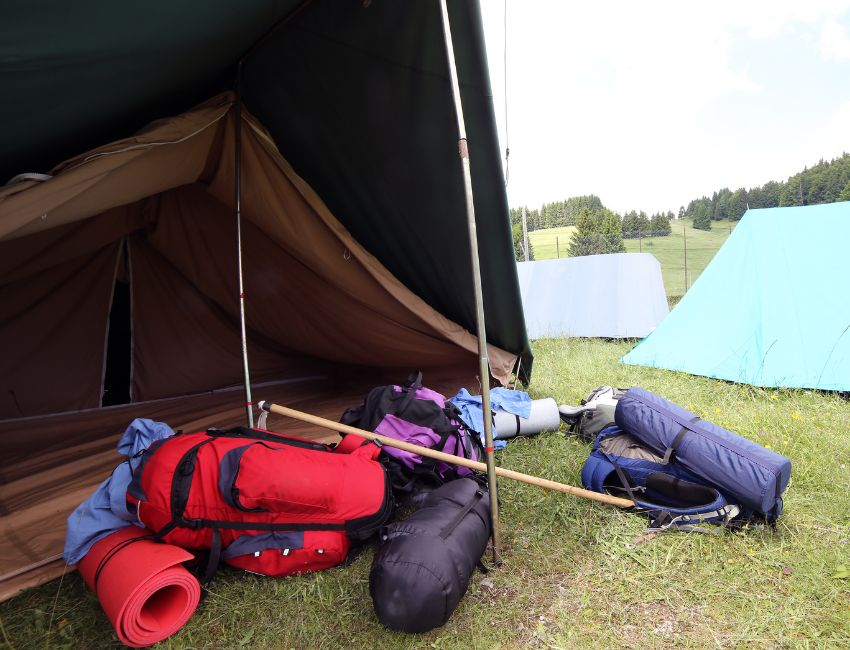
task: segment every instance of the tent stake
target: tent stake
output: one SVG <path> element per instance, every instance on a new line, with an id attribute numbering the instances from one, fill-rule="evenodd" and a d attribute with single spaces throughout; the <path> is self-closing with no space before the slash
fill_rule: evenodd
<path id="1" fill-rule="evenodd" d="M 486 463 L 492 522 L 493 561 L 497 564 L 501 563 L 500 548 L 500 533 L 498 519 L 498 500 L 492 424 L 489 380 L 490 372 L 484 314 L 477 231 L 474 209 L 469 154 L 459 84 L 458 80 L 446 0 L 440 0 L 444 38 L 458 127 L 458 146 L 463 170 L 468 229 L 470 245 L 476 314 L 478 345 L 485 441 Z"/>
<path id="2" fill-rule="evenodd" d="M 244 377 L 245 403 L 248 427 L 254 427 L 253 408 L 247 346 L 244 282 L 243 274 L 242 233 L 241 202 L 241 178 L 242 166 L 241 161 L 242 97 L 242 60 L 237 64 L 235 127 L 235 202 L 237 246 L 238 285 L 240 317 L 241 345 Z"/>

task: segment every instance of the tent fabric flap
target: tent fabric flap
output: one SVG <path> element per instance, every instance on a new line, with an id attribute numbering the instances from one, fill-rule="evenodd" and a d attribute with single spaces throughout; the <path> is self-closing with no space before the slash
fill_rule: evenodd
<path id="1" fill-rule="evenodd" d="M 55 411 L 76 410 L 99 406 L 105 349 L 104 344 L 119 249 L 115 242 L 91 254 L 64 262 L 26 278 L 7 283 L 0 282 L 0 303 L 3 307 L 0 319 L 0 417 L 19 417 L 41 412 L 46 406 Z"/>
<path id="2" fill-rule="evenodd" d="M 0 103 L 0 183 L 22 172 L 48 173 L 61 160 L 111 141 L 133 156 L 132 142 L 119 140 L 164 116 L 175 115 L 236 84 L 238 62 L 243 59 L 242 92 L 246 108 L 260 119 L 297 174 L 309 184 L 348 232 L 406 287 L 450 320 L 470 330 L 476 328 L 468 240 L 460 226 L 465 220 L 464 188 L 457 150 L 457 134 L 438 2 L 306 0 L 208 0 L 200 12 L 191 4 L 152 0 L 141 5 L 90 0 L 73 3 L 43 0 L 36 11 L 17 2 L 0 4 L 0 68 L 8 101 Z M 477 2 L 448 1 L 469 146 L 488 337 L 495 346 L 523 356 L 522 374 L 531 373 L 532 355 L 524 329 L 513 259 L 507 200 L 486 56 L 481 12 Z M 67 187 L 54 178 L 49 183 L 55 199 L 42 213 L 24 218 L 10 205 L 0 224 L 0 238 L 10 229 L 21 236 L 93 213 L 92 206 L 75 201 L 72 194 L 102 180 L 100 167 L 86 164 L 92 176 Z M 158 176 L 167 169 L 177 187 L 204 173 L 202 160 L 189 157 L 173 168 L 146 151 L 151 166 L 145 174 L 125 175 L 117 167 L 110 170 L 113 192 L 133 192 L 116 197 L 115 207 L 151 195 Z M 208 123 L 221 107 L 208 106 Z M 18 182 L 15 193 L 36 181 Z"/>
<path id="3" fill-rule="evenodd" d="M 158 0 L 143 3 L 43 0 L 36 8 L 17 2 L 0 4 L 0 72 L 9 101 L 0 103 L 0 184 L 0 219 L 0 507 L 0 599 L 54 574 L 66 514 L 109 473 L 115 440 L 132 417 L 153 417 L 177 427 L 232 426 L 245 420 L 235 219 L 236 124 L 241 124 L 241 212 L 248 357 L 255 399 L 272 399 L 334 420 L 375 385 L 401 380 L 414 368 L 422 369 L 430 385 L 443 393 L 479 383 L 478 345 L 462 171 L 457 149 L 457 129 L 438 4 L 383 0 L 210 0 L 202 6 Z M 505 384 L 515 368 L 528 381 L 533 361 L 521 307 L 479 3 L 448 0 L 469 147 L 491 374 Z M 303 434 L 304 424 L 274 423 L 282 430 Z M 236 120 L 234 90 L 238 85 L 242 116 Z"/>
<path id="4" fill-rule="evenodd" d="M 195 113 L 162 122 L 136 137 L 130 147 L 109 145 L 86 156 L 49 181 L 0 197 L 0 210 L 12 209 L 21 220 L 47 228 L 22 237 L 14 230 L 0 244 L 0 257 L 7 250 L 20 259 L 79 257 L 12 283 L 0 276 L 0 286 L 8 295 L 3 346 L 11 348 L 19 336 L 39 346 L 50 340 L 56 344 L 43 354 L 3 355 L 4 402 L 0 417 L 21 417 L 99 405 L 106 328 L 119 244 L 127 238 L 131 310 L 133 395 L 136 400 L 156 399 L 238 384 L 241 378 L 233 214 L 233 112 L 210 119 L 209 111 L 228 103 L 221 96 L 199 107 Z M 311 359 L 379 367 L 440 367 L 475 362 L 476 337 L 434 310 L 394 278 L 341 227 L 314 192 L 289 167 L 261 126 L 247 114 L 243 136 L 245 278 L 248 309 L 249 357 L 258 379 L 303 374 Z M 87 205 L 92 212 L 66 211 L 54 229 L 72 232 L 78 228 L 104 248 L 88 252 L 78 236 L 58 239 L 39 216 L 47 209 L 62 211 L 67 204 L 56 204 L 56 186 L 75 189 L 77 180 L 84 187 L 71 192 L 74 206 Z M 148 194 L 125 206 L 115 207 L 116 198 L 134 194 L 114 187 L 115 172 L 123 178 L 142 176 Z M 505 383 L 516 356 L 491 347 L 492 374 Z M 24 377 L 53 377 L 38 401 L 20 386 Z M 81 359 L 68 358 L 67 372 L 54 370 L 55 359 L 65 359 L 72 349 Z M 85 329 L 87 346 L 76 345 L 77 329 Z M 32 311 L 26 297 L 44 296 Z M 84 383 L 77 380 L 84 368 L 92 377 Z M 23 337 L 25 332 L 45 332 L 41 338 Z M 25 404 L 11 396 L 27 393 Z M 6 267 L 6 273 L 21 275 L 18 269 Z"/>

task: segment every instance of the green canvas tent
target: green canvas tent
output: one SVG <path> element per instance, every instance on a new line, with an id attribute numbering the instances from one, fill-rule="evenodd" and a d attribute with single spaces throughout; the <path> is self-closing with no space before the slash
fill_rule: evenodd
<path id="1" fill-rule="evenodd" d="M 456 147 L 457 132 L 438 4 L 342 0 L 129 4 L 90 0 L 72 4 L 50 1 L 36 5 L 6 2 L 0 9 L 0 78 L 6 100 L 0 106 L 0 179 L 14 179 L 0 189 L 0 504 L 0 598 L 60 573 L 64 518 L 120 460 L 112 448 L 132 417 L 153 417 L 187 429 L 237 424 L 243 416 L 234 215 L 235 83 L 238 61 L 242 63 L 242 203 L 248 344 L 255 395 L 335 418 L 373 385 L 419 366 L 444 390 L 476 385 L 477 341 L 463 183 Z M 469 143 L 492 374 L 503 383 L 514 369 L 527 379 L 532 365 L 518 289 L 479 11 L 476 3 L 452 2 L 449 7 Z M 304 433 L 304 427 L 279 421 L 276 428 Z"/>

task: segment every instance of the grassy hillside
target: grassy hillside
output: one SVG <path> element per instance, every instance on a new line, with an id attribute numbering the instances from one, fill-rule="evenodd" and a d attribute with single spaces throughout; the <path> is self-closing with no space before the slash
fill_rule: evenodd
<path id="1" fill-rule="evenodd" d="M 571 238 L 576 229 L 574 226 L 568 226 L 535 231 L 528 233 L 530 243 L 536 260 L 553 259 L 558 258 L 557 250 L 560 249 L 560 257 L 568 257 L 567 251 L 569 244 Z"/>
<path id="2" fill-rule="evenodd" d="M 672 222 L 673 233 L 669 236 L 644 239 L 625 240 L 627 252 L 650 252 L 660 261 L 667 296 L 682 296 L 685 291 L 685 256 L 687 252 L 687 287 L 691 286 L 726 239 L 737 222 L 720 221 L 714 223 L 712 231 L 695 230 L 689 220 Z M 560 250 L 560 257 L 567 257 L 570 236 L 575 230 L 574 226 L 530 232 L 529 237 L 536 260 L 556 259 L 556 237 Z"/>

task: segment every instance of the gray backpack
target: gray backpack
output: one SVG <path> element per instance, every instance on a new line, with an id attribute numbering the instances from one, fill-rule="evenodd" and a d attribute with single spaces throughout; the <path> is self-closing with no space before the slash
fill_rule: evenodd
<path id="1" fill-rule="evenodd" d="M 569 425 L 569 431 L 585 442 L 593 442 L 601 431 L 607 426 L 614 423 L 617 402 L 627 389 L 614 388 L 610 386 L 601 386 L 592 391 L 587 398 L 581 401 L 581 405 L 577 406 L 561 405 L 559 411 L 561 419 Z"/>

